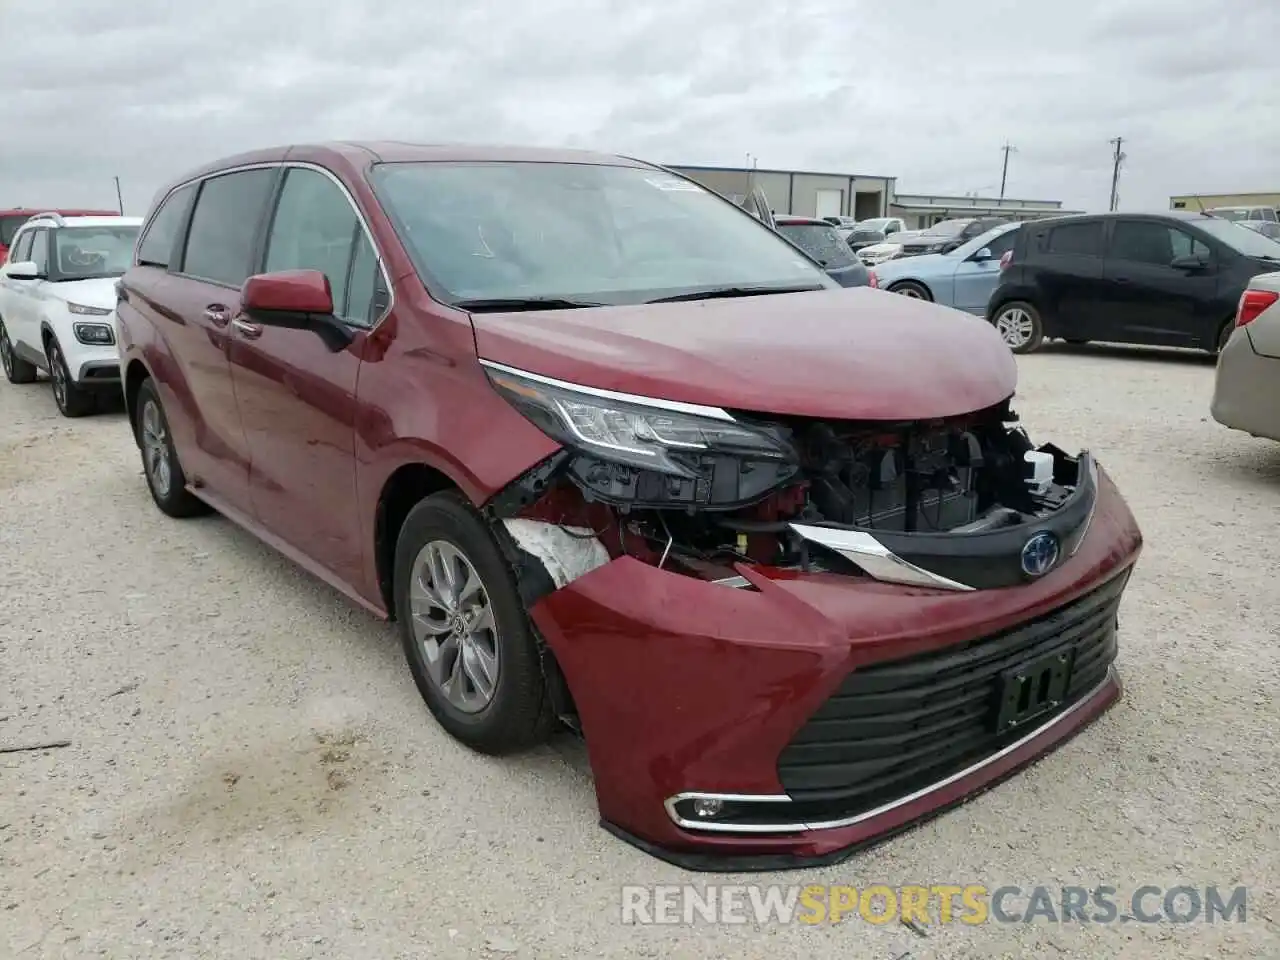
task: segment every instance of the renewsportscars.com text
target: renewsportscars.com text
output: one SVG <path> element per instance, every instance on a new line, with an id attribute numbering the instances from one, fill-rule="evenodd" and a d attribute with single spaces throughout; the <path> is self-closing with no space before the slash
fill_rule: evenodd
<path id="1" fill-rule="evenodd" d="M 861 888 L 843 885 L 717 885 L 698 887 L 690 885 L 628 886 L 621 890 L 621 921 L 625 924 L 691 925 L 696 923 L 823 924 L 859 920 L 873 924 L 901 923 L 914 924 L 1056 923 L 1071 924 L 1245 922 L 1247 915 L 1247 888 L 1143 885 L 1125 893 L 1112 886 L 1034 887 L 936 884 L 932 885 L 873 885 Z"/>

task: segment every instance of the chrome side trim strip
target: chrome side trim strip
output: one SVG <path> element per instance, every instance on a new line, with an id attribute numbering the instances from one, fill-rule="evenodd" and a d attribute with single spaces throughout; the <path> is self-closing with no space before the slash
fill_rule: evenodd
<path id="1" fill-rule="evenodd" d="M 665 806 L 670 817 L 680 828 L 703 832 L 763 834 L 800 832 L 848 827 L 877 817 L 943 789 L 997 762 L 1071 717 L 1087 706 L 1106 685 L 1117 680 L 1116 667 L 1112 665 L 1104 680 L 1065 711 L 997 752 L 942 780 L 868 811 L 850 817 L 820 822 L 780 824 L 718 824 L 711 822 L 685 820 L 675 810 L 675 803 L 683 799 L 719 799 L 727 801 L 772 803 L 790 801 L 790 797 L 783 795 L 740 795 L 691 792 L 678 794 L 666 800 Z"/>
<path id="2" fill-rule="evenodd" d="M 909 562 L 893 553 L 869 533 L 795 523 L 790 523 L 790 528 L 805 539 L 838 552 L 876 580 L 959 591 L 971 591 L 975 588 L 928 571 Z"/>
<path id="3" fill-rule="evenodd" d="M 478 361 L 484 367 L 560 389 L 616 402 L 636 405 L 727 422 L 736 422 L 735 418 L 721 408 L 635 395 L 586 386 L 555 379 L 482 358 Z"/>

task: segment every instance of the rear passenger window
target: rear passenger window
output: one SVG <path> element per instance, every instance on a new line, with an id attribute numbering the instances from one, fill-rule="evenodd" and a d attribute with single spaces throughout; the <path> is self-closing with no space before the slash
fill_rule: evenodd
<path id="1" fill-rule="evenodd" d="M 135 259 L 137 263 L 167 268 L 170 264 L 175 241 L 195 191 L 195 184 L 189 184 L 170 193 L 153 217 L 138 247 Z"/>
<path id="2" fill-rule="evenodd" d="M 44 229 L 31 231 L 31 248 L 28 260 L 35 263 L 38 274 L 47 275 L 49 264 L 48 249 L 49 231 Z"/>
<path id="3" fill-rule="evenodd" d="M 369 325 L 377 260 L 346 193 L 324 174 L 305 168 L 290 168 L 287 173 L 274 216 L 267 247 L 264 269 L 268 272 L 302 269 L 318 270 L 329 279 L 336 315 L 349 323 L 364 326 Z"/>
<path id="4" fill-rule="evenodd" d="M 275 168 L 262 168 L 212 177 L 203 183 L 192 215 L 181 272 L 198 278 L 239 287 L 249 275 L 258 224 L 276 173 Z"/>
<path id="5" fill-rule="evenodd" d="M 1102 221 L 1069 224 L 1053 228 L 1048 235 L 1047 252 L 1053 254 L 1097 257 L 1101 256 L 1103 229 Z"/>
<path id="6" fill-rule="evenodd" d="M 16 263 L 30 260 L 30 254 L 34 232 L 33 230 L 28 230 L 20 235 L 17 239 L 17 242 L 10 252 L 9 261 Z"/>

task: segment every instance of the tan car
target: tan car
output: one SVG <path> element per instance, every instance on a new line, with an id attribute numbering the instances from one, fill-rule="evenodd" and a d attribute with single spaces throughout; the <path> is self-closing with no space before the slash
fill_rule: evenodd
<path id="1" fill-rule="evenodd" d="M 1240 301 L 1235 327 L 1219 356 L 1211 412 L 1215 420 L 1228 427 L 1273 440 L 1280 440 L 1280 271 L 1253 276 Z"/>

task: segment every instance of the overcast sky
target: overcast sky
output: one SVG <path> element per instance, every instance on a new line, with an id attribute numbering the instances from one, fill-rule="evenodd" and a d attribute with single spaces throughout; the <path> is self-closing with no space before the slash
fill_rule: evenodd
<path id="1" fill-rule="evenodd" d="M 142 214 L 157 187 L 194 165 L 245 149 L 306 140 L 370 138 L 584 146 L 669 163 L 740 165 L 753 153 L 760 166 L 897 176 L 901 193 L 998 193 L 1004 141 L 1014 143 L 1007 190 L 1010 197 L 1063 200 L 1069 208 L 1105 209 L 1110 186 L 1112 137 L 1123 136 L 1122 208 L 1166 207 L 1170 193 L 1280 190 L 1280 0 L 791 0 L 787 4 L 717 0 L 331 0 L 57 0 L 26 3 L 0 0 L 0 206 L 114 205 L 113 175 L 121 176 L 127 212 Z"/>

